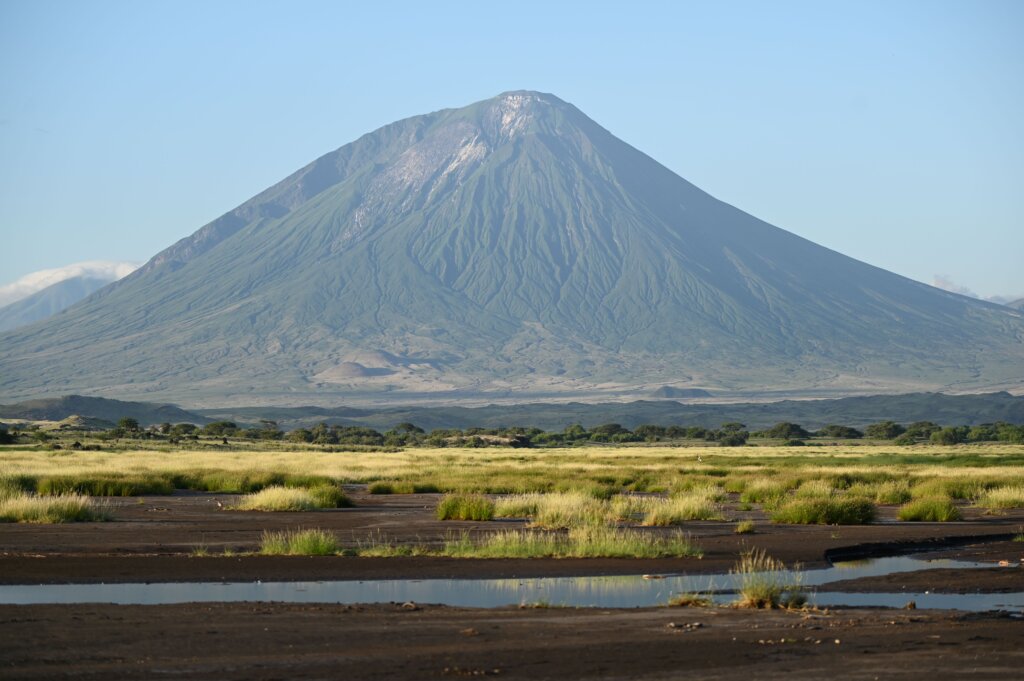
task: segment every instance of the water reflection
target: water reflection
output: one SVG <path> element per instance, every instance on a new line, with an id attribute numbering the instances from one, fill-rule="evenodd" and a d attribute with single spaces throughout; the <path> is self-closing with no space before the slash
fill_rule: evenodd
<path id="1" fill-rule="evenodd" d="M 731 574 L 667 575 L 657 580 L 636 576 L 572 577 L 515 579 L 386 580 L 319 582 L 98 584 L 0 586 L 0 603 L 14 604 L 99 602 L 121 604 L 167 604 L 189 602 L 311 602 L 344 603 L 404 602 L 435 603 L 467 607 L 493 607 L 521 604 L 545 604 L 553 606 L 624 608 L 663 605 L 674 595 L 682 593 L 713 594 L 714 601 L 725 604 L 734 600 L 735 582 Z M 831 593 L 825 589 L 811 590 L 810 601 L 818 605 L 901 606 L 913 599 L 919 608 L 945 608 L 969 610 L 1002 609 L 1024 611 L 1024 593 L 996 594 Z M 819 587 L 835 581 L 933 568 L 980 568 L 989 564 L 947 560 L 925 561 L 906 556 L 837 563 L 830 568 L 800 573 L 803 586 Z"/>

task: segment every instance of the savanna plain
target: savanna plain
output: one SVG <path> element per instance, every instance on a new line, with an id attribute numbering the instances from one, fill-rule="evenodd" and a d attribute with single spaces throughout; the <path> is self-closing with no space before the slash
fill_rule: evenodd
<path id="1" fill-rule="evenodd" d="M 500 607 L 457 607 L 420 602 L 368 603 L 199 602 L 158 605 L 96 603 L 0 605 L 4 678 L 455 678 L 467 676 L 522 678 L 883 678 L 1012 678 L 1019 672 L 1024 621 L 1014 612 L 924 609 L 910 602 L 919 593 L 1024 593 L 1024 445 L 992 443 L 899 446 L 884 442 L 809 441 L 797 447 L 768 442 L 752 446 L 634 443 L 552 448 L 475 447 L 329 448 L 282 442 L 256 443 L 219 439 L 174 446 L 143 442 L 107 444 L 95 451 L 18 444 L 0 450 L 0 584 L 295 582 L 624 576 L 657 584 L 665 575 L 732 574 L 734 589 L 668 593 L 657 607 L 578 607 L 550 599 L 523 600 Z M 926 552 L 928 556 L 980 563 L 971 569 L 923 562 L 918 570 L 841 581 L 828 591 L 908 594 L 904 608 L 818 606 L 803 577 L 836 561 Z"/>

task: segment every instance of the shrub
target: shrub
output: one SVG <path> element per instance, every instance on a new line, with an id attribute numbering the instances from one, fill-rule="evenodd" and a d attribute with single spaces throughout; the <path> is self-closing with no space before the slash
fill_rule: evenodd
<path id="1" fill-rule="evenodd" d="M 836 425 L 832 424 L 825 427 L 818 431 L 817 435 L 824 437 L 843 439 L 858 439 L 863 437 L 863 433 L 855 428 L 841 425 Z"/>
<path id="2" fill-rule="evenodd" d="M 810 433 L 800 425 L 788 422 L 779 422 L 759 435 L 769 438 L 788 440 L 795 440 L 810 437 Z"/>
<path id="3" fill-rule="evenodd" d="M 439 520 L 458 520 L 487 521 L 493 519 L 495 512 L 495 502 L 482 495 L 449 494 L 444 496 L 439 502 L 436 509 L 436 515 Z"/>
<path id="4" fill-rule="evenodd" d="M 958 427 L 945 427 L 930 434 L 930 441 L 935 444 L 946 445 L 954 445 L 966 441 L 970 430 L 968 426 L 962 426 Z"/>
<path id="5" fill-rule="evenodd" d="M 864 433 L 866 437 L 874 439 L 884 439 L 891 440 L 906 432 L 904 427 L 892 421 L 885 421 L 878 423 L 872 424 L 866 427 Z"/>
<path id="6" fill-rule="evenodd" d="M 266 555 L 333 555 L 337 553 L 339 548 L 337 541 L 333 534 L 321 529 L 309 529 L 278 532 L 264 532 L 261 542 L 260 553 Z"/>
<path id="7" fill-rule="evenodd" d="M 949 522 L 962 519 L 962 515 L 958 507 L 948 497 L 935 497 L 918 499 L 910 502 L 901 507 L 898 513 L 898 518 L 903 521 Z"/>
<path id="8" fill-rule="evenodd" d="M 861 498 L 844 498 L 834 497 L 827 498 L 795 499 L 784 504 L 772 513 L 771 520 L 776 523 L 797 524 L 824 524 L 835 525 L 870 524 L 875 518 L 875 507 L 871 501 Z"/>

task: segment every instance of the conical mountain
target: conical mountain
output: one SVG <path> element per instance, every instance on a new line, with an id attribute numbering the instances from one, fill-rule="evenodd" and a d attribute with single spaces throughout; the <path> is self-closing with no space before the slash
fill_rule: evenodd
<path id="1" fill-rule="evenodd" d="M 476 104 L 398 121 L 328 154 L 154 257 L 137 272 L 49 320 L 0 337 L 0 392 L 8 399 L 72 392 L 204 402 L 309 401 L 323 396 L 366 397 L 382 392 L 522 395 L 627 393 L 665 385 L 739 391 L 786 389 L 844 390 L 1016 386 L 1024 380 L 1024 316 L 1012 310 L 942 291 L 856 261 L 784 231 L 713 198 L 606 131 L 574 107 L 547 93 L 511 92 Z"/>

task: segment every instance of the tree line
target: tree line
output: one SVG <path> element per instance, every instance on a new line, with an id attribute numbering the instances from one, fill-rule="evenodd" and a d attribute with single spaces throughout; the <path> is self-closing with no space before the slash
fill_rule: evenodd
<path id="1" fill-rule="evenodd" d="M 701 441 L 728 446 L 740 446 L 755 440 L 775 440 L 791 446 L 803 445 L 806 440 L 885 440 L 901 445 L 928 443 L 947 445 L 976 442 L 1024 443 L 1024 426 L 1001 422 L 970 426 L 943 426 L 930 421 L 920 421 L 904 425 L 889 420 L 871 424 L 861 429 L 834 423 L 812 432 L 796 423 L 781 422 L 761 431 L 751 431 L 744 423 L 728 422 L 714 428 L 695 426 L 643 424 L 630 429 L 614 422 L 586 428 L 579 424 L 572 424 L 560 431 L 546 431 L 536 428 L 510 427 L 425 430 L 409 422 L 400 423 L 383 432 L 364 426 L 333 425 L 325 423 L 285 431 L 273 420 L 261 420 L 258 425 L 241 426 L 231 421 L 217 421 L 201 426 L 189 423 L 167 423 L 143 428 L 135 418 L 125 417 L 112 429 L 100 436 L 106 439 L 156 439 L 179 443 L 200 438 L 266 440 L 318 445 L 355 445 L 389 447 L 419 446 L 434 447 L 565 447 L 607 443 L 611 444 L 648 442 Z M 14 442 L 17 432 L 0 425 L 0 444 Z M 25 433 L 41 441 L 47 438 L 45 431 L 36 430 Z"/>

